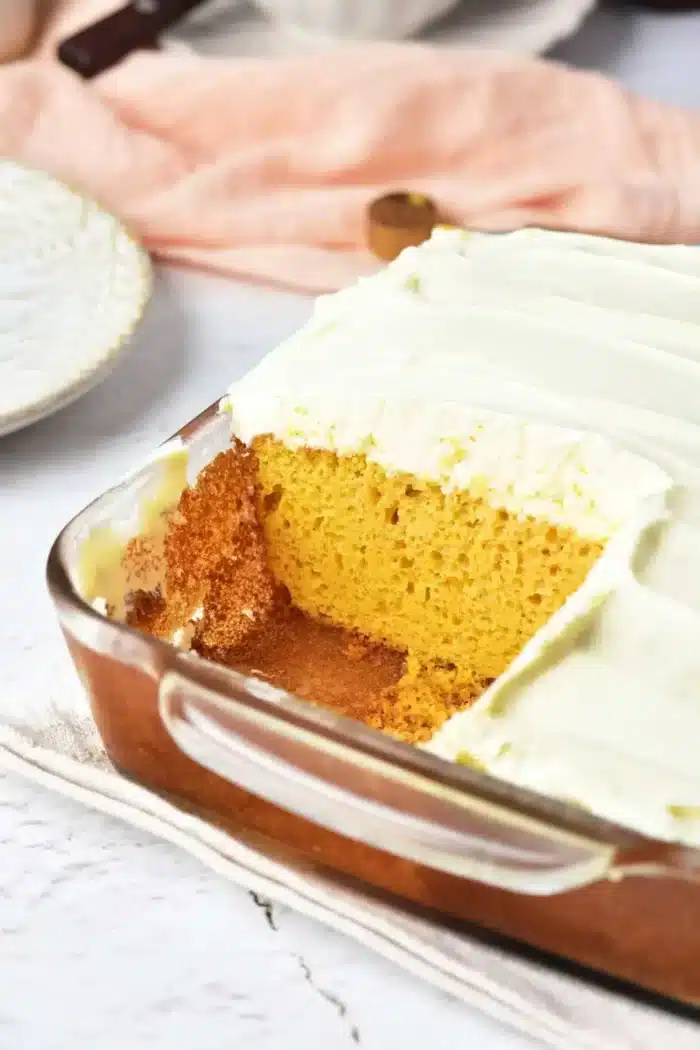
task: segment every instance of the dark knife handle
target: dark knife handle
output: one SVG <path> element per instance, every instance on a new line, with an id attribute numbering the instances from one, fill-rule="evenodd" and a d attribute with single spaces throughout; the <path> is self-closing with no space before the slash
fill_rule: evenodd
<path id="1" fill-rule="evenodd" d="M 58 57 L 62 63 L 85 78 L 94 77 L 116 64 L 135 50 L 155 47 L 160 34 L 206 0 L 134 0 L 128 4 L 63 41 L 58 48 Z"/>

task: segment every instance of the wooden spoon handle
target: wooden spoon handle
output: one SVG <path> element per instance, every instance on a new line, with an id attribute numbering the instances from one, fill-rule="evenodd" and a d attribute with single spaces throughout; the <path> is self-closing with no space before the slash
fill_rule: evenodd
<path id="1" fill-rule="evenodd" d="M 206 0 L 131 0 L 133 1 L 60 43 L 57 56 L 61 62 L 85 78 L 94 77 L 116 64 L 135 50 L 155 47 L 160 34 Z"/>

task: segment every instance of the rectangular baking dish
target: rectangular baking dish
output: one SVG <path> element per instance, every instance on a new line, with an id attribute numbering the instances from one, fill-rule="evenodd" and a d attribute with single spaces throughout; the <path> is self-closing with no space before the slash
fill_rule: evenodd
<path id="1" fill-rule="evenodd" d="M 158 459 L 84 509 L 58 536 L 48 557 L 48 584 L 70 652 L 90 698 L 94 717 L 110 758 L 125 775 L 210 819 L 240 838 L 266 846 L 295 864 L 329 869 L 444 917 L 446 921 L 465 921 L 697 1010 L 700 1005 L 700 850 L 645 837 L 599 819 L 577 808 L 516 788 L 480 772 L 448 762 L 333 713 L 302 702 L 259 679 L 248 678 L 107 618 L 80 597 L 80 546 L 95 529 L 136 526 L 139 505 L 157 483 Z M 229 422 L 213 405 L 177 434 L 188 449 L 188 481 L 229 444 Z"/>

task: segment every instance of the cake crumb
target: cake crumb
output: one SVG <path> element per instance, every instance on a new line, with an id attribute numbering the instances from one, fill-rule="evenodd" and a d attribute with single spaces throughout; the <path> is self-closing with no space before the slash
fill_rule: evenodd
<path id="1" fill-rule="evenodd" d="M 508 512 L 490 509 L 468 493 L 463 516 L 464 553 L 452 551 L 452 569 L 447 569 L 448 548 L 417 544 L 403 522 L 430 511 L 441 529 L 459 506 L 457 495 L 448 499 L 424 484 L 419 489 L 407 478 L 385 479 L 377 467 L 359 456 L 344 465 L 356 490 L 348 508 L 366 501 L 361 521 L 376 520 L 378 534 L 391 536 L 394 546 L 380 563 L 369 563 L 361 545 L 368 539 L 348 537 L 347 551 L 357 542 L 357 568 L 348 576 L 348 554 L 315 526 L 325 512 L 322 494 L 330 491 L 341 460 L 330 454 L 300 452 L 309 479 L 316 471 L 327 487 L 309 493 L 308 506 L 316 508 L 309 519 L 307 560 L 296 563 L 286 535 L 288 528 L 300 529 L 286 502 L 286 487 L 297 481 L 291 470 L 293 452 L 272 448 L 278 462 L 290 464 L 290 471 L 271 482 L 263 469 L 271 447 L 259 442 L 249 449 L 236 440 L 199 474 L 196 485 L 183 491 L 176 511 L 170 515 L 159 555 L 145 537 L 129 545 L 133 579 L 152 579 L 160 555 L 160 582 L 150 590 L 135 588 L 129 599 L 129 623 L 167 640 L 184 627 L 192 653 L 262 679 L 310 703 L 328 708 L 411 744 L 425 743 L 455 713 L 470 706 L 494 680 L 473 670 L 466 638 L 482 626 L 457 609 L 464 596 L 455 587 L 460 572 L 467 580 L 472 569 L 467 543 L 487 527 L 492 576 L 519 571 L 520 561 L 505 542 L 505 530 L 510 527 Z M 285 578 L 292 589 L 311 582 L 320 589 L 331 578 L 344 577 L 344 593 L 370 570 L 374 581 L 387 577 L 376 634 L 381 637 L 381 621 L 422 610 L 415 648 L 396 648 L 339 625 L 344 619 L 321 608 L 301 611 L 289 590 L 276 581 Z M 573 542 L 551 526 L 519 523 L 517 527 L 537 553 L 561 573 L 562 544 Z M 549 614 L 554 584 L 529 575 L 525 582 L 530 600 L 518 604 L 518 616 L 528 616 L 527 633 Z M 443 639 L 434 637 L 424 610 L 435 610 L 438 597 L 450 611 L 450 621 L 442 620 Z M 599 553 L 591 545 L 577 567 L 582 571 Z M 279 566 L 280 551 L 289 549 L 289 561 Z M 504 649 L 496 661 L 505 662 L 514 655 Z M 396 563 L 396 579 L 386 576 L 392 563 Z M 419 574 L 416 558 L 426 560 Z M 503 615 L 515 617 L 507 606 Z"/>

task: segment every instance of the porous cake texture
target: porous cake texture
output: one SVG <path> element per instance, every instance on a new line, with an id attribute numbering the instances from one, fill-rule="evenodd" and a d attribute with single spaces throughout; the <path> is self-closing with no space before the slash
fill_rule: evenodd
<path id="1" fill-rule="evenodd" d="M 575 531 L 534 517 L 520 518 L 467 488 L 445 493 L 437 483 L 406 473 L 389 474 L 362 454 L 342 455 L 321 449 L 291 449 L 273 437 L 255 439 L 260 485 L 260 515 L 272 574 L 289 589 L 293 603 L 308 614 L 342 626 L 408 654 L 406 670 L 398 686 L 401 705 L 414 713 L 414 724 L 400 727 L 411 740 L 426 739 L 453 710 L 468 703 L 507 667 L 524 645 L 581 583 L 602 549 L 602 542 L 581 538 Z M 388 727 L 395 728 L 395 719 L 389 715 Z"/>

